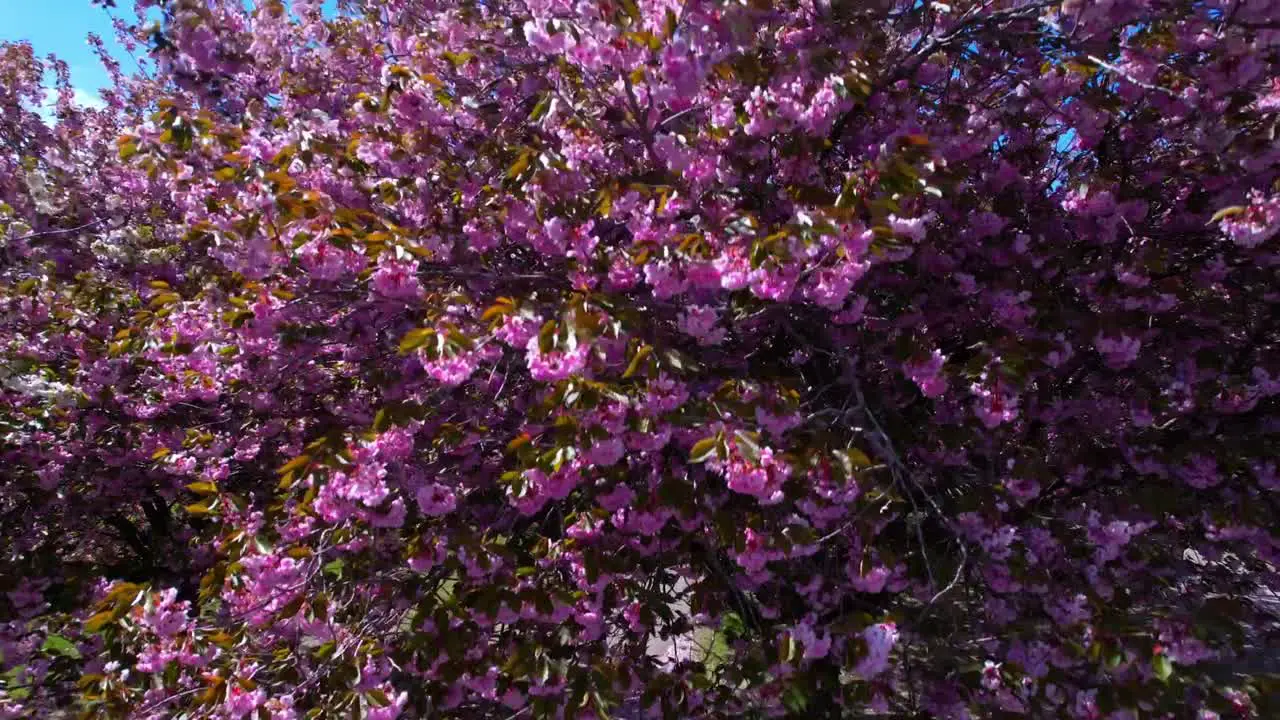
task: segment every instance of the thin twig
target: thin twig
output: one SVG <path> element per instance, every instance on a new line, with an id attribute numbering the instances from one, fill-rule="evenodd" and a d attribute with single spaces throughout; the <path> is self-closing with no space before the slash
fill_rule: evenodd
<path id="1" fill-rule="evenodd" d="M 39 238 L 48 237 L 79 232 L 96 226 L 105 222 L 105 218 L 100 218 L 89 223 L 75 227 L 55 230 L 50 230 L 38 232 L 34 232 L 27 235 L 15 238 L 15 241 L 25 241 Z"/>
<path id="2" fill-rule="evenodd" d="M 143 707 L 136 711 L 136 716 L 144 716 L 151 711 L 182 698 L 207 689 L 203 687 L 195 687 L 161 699 L 148 705 Z"/>

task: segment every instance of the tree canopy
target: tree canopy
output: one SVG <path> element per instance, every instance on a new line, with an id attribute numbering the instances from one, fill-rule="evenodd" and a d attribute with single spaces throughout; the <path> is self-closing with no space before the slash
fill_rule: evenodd
<path id="1" fill-rule="evenodd" d="M 1280 3 L 1275 0 L 734 0 L 340 0 L 336 12 L 316 1 L 142 0 L 117 28 L 133 58 L 101 57 L 114 79 L 101 110 L 76 106 L 67 66 L 21 42 L 0 44 L 0 718 L 851 718 L 1220 718 L 1280 716 L 1265 649 L 1274 642 L 1280 440 L 1280 142 Z M 57 121 L 39 115 L 53 77 Z"/>

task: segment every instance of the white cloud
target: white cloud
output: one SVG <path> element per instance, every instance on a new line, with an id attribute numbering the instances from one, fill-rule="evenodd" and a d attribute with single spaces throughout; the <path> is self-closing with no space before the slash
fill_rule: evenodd
<path id="1" fill-rule="evenodd" d="M 105 107 L 105 103 L 96 92 L 87 91 L 81 88 L 72 88 L 72 102 L 74 106 L 91 109 L 99 109 Z M 47 87 L 44 91 L 43 101 L 37 112 L 45 122 L 51 125 L 57 123 L 56 113 L 57 92 Z"/>
<path id="2" fill-rule="evenodd" d="M 92 92 L 86 91 L 80 88 L 73 89 L 73 102 L 77 105 L 92 109 L 100 109 L 105 107 L 105 103 L 98 94 L 97 92 Z"/>

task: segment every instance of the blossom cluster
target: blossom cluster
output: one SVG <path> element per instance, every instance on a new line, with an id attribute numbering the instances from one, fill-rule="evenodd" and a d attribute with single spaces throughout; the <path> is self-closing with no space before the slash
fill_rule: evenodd
<path id="1" fill-rule="evenodd" d="M 112 82 L 96 108 L 77 104 L 68 66 L 22 43 L 0 42 L 0 718 L 456 718 L 1007 717 L 1095 719 L 1280 717 L 1277 687 L 1258 651 L 1277 641 L 1265 596 L 1279 584 L 1280 292 L 1279 2 L 1028 1 L 418 0 L 142 0 L 116 30 L 126 63 L 90 37 Z"/>

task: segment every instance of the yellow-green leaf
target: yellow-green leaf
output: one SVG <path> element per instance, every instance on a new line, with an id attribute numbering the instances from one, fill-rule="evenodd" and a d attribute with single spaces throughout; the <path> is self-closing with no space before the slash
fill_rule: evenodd
<path id="1" fill-rule="evenodd" d="M 1244 206 L 1230 206 L 1219 210 L 1211 218 L 1210 223 L 1217 222 L 1226 218 L 1241 214 L 1247 211 Z"/>
<path id="2" fill-rule="evenodd" d="M 181 300 L 181 296 L 173 292 L 161 292 L 152 298 L 150 305 L 152 308 L 161 307 L 177 302 Z"/>
<path id="3" fill-rule="evenodd" d="M 446 51 L 441 55 L 452 64 L 456 68 L 460 67 L 468 62 L 475 57 L 473 53 L 469 52 L 456 53 L 451 51 Z"/>
<path id="4" fill-rule="evenodd" d="M 516 178 L 526 171 L 531 164 L 535 153 L 530 149 L 523 150 L 518 158 L 510 167 L 507 172 L 507 178 Z"/>
<path id="5" fill-rule="evenodd" d="M 642 20 L 641 12 L 635 0 L 621 0 L 621 5 L 627 16 L 635 23 L 640 23 Z"/>
<path id="6" fill-rule="evenodd" d="M 512 314 L 514 307 L 507 298 L 500 298 L 497 302 L 485 310 L 481 317 L 481 320 L 487 322 L 500 316 Z"/>
<path id="7" fill-rule="evenodd" d="M 307 454 L 303 454 L 294 458 L 278 469 L 277 473 L 281 475 L 303 469 L 311 462 L 311 456 Z"/>
<path id="8" fill-rule="evenodd" d="M 622 376 L 625 379 L 632 377 L 639 371 L 641 364 L 653 351 L 652 347 L 648 345 L 641 345 L 632 359 Z"/>
<path id="9" fill-rule="evenodd" d="M 225 649 L 230 647 L 235 643 L 233 636 L 224 631 L 219 630 L 205 637 L 205 639 L 214 644 Z"/>
<path id="10" fill-rule="evenodd" d="M 115 611 L 104 611 L 91 616 L 85 623 L 84 628 L 87 633 L 96 633 L 103 629 L 107 624 L 115 622 L 117 619 Z"/>
<path id="11" fill-rule="evenodd" d="M 606 218 L 611 215 L 613 202 L 613 194 L 612 189 L 608 187 L 603 187 L 599 193 L 599 197 L 596 209 L 597 214 Z"/>
<path id="12" fill-rule="evenodd" d="M 402 354 L 406 354 L 423 346 L 436 334 L 434 328 L 419 328 L 410 331 L 404 336 L 400 342 L 398 350 Z"/>
<path id="13" fill-rule="evenodd" d="M 529 443 L 532 439 L 529 433 L 523 433 L 508 443 L 507 448 L 507 452 L 512 452 Z"/>
<path id="14" fill-rule="evenodd" d="M 546 115 L 550 107 L 552 100 L 550 93 L 544 95 L 534 107 L 529 116 L 530 121 L 536 122 Z"/>
<path id="15" fill-rule="evenodd" d="M 864 468 L 869 467 L 874 464 L 870 457 L 863 451 L 857 448 L 849 448 L 846 452 L 849 459 L 853 467 L 858 468 Z"/>
<path id="16" fill-rule="evenodd" d="M 718 440 L 718 436 L 712 436 L 699 441 L 691 448 L 690 457 L 691 462 L 698 463 L 704 462 L 715 456 L 717 450 Z"/>

